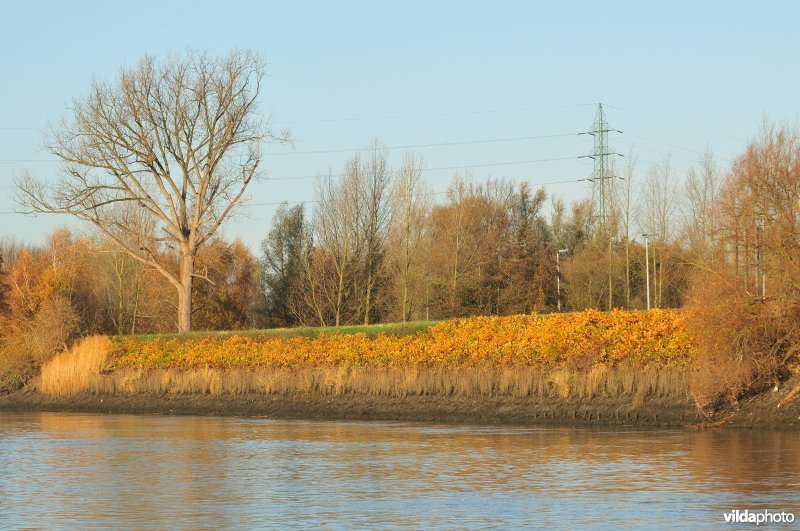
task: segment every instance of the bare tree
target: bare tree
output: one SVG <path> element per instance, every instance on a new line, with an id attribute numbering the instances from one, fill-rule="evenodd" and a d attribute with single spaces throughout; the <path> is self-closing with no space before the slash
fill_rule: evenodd
<path id="1" fill-rule="evenodd" d="M 418 256 L 421 250 L 426 218 L 431 208 L 432 198 L 430 188 L 422 178 L 422 159 L 411 153 L 407 153 L 396 178 L 394 193 L 394 214 L 391 235 L 392 244 L 388 247 L 392 250 L 397 271 L 396 275 L 397 295 L 400 310 L 399 315 L 402 321 L 406 323 L 413 308 L 410 296 L 415 266 L 419 265 Z"/>
<path id="2" fill-rule="evenodd" d="M 322 289 L 319 296 L 326 300 L 332 309 L 334 326 L 340 326 L 346 319 L 346 304 L 351 301 L 359 250 L 358 226 L 359 220 L 358 174 L 360 163 L 358 157 L 347 162 L 343 179 L 338 182 L 331 173 L 318 179 L 316 185 L 317 204 L 314 210 L 313 225 L 314 243 L 317 249 L 316 260 L 307 262 L 307 275 L 312 274 L 310 280 L 321 288 L 323 284 L 319 277 L 322 272 L 318 269 L 321 263 L 329 261 L 332 265 L 335 280 L 327 284 L 330 289 Z M 321 321 L 324 326 L 324 312 L 319 312 Z"/>
<path id="3" fill-rule="evenodd" d="M 92 81 L 87 97 L 74 99 L 72 116 L 53 127 L 46 141 L 46 149 L 63 161 L 61 179 L 52 187 L 26 173 L 17 183 L 18 201 L 27 211 L 70 214 L 93 224 L 99 232 L 132 257 L 156 269 L 176 288 L 178 296 L 178 331 L 185 332 L 191 328 L 193 282 L 197 249 L 209 240 L 239 204 L 243 203 L 245 190 L 258 173 L 262 159 L 260 147 L 264 139 L 284 140 L 286 135 L 272 135 L 257 112 L 256 105 L 266 67 L 260 57 L 250 51 L 237 51 L 216 59 L 202 52 L 189 51 L 182 57 L 175 56 L 163 63 L 148 55 L 133 69 L 123 69 L 115 82 Z M 132 227 L 116 215 L 120 204 L 137 205 L 157 226 L 156 237 L 148 241 L 138 237 L 136 225 Z M 172 268 L 165 256 L 178 264 Z"/>
<path id="4" fill-rule="evenodd" d="M 631 151 L 627 159 L 627 163 L 622 170 L 623 183 L 618 183 L 614 179 L 613 197 L 619 221 L 619 235 L 624 244 L 625 254 L 625 299 L 627 308 L 631 308 L 631 242 L 634 236 L 634 219 L 637 214 L 637 204 L 634 195 L 633 179 L 637 162 Z"/>
<path id="5" fill-rule="evenodd" d="M 354 169 L 357 177 L 353 183 L 357 188 L 359 220 L 359 240 L 363 254 L 363 286 L 364 290 L 362 308 L 365 325 L 369 324 L 373 308 L 374 289 L 385 253 L 386 242 L 392 215 L 391 195 L 394 176 L 388 164 L 388 151 L 375 140 L 361 157 L 354 159 Z"/>
<path id="6" fill-rule="evenodd" d="M 322 249 L 314 246 L 311 229 L 304 231 L 302 238 L 300 258 L 300 275 L 296 289 L 289 299 L 289 309 L 298 322 L 304 326 L 325 326 L 330 323 L 327 315 L 330 305 L 328 304 L 329 294 L 334 292 L 334 283 L 333 267 L 327 267 L 331 264 L 330 256 Z"/>
<path id="7" fill-rule="evenodd" d="M 678 205 L 677 201 L 678 195 L 668 153 L 660 165 L 651 168 L 643 185 L 643 198 L 644 208 L 642 225 L 651 236 L 651 243 L 650 254 L 652 261 L 654 296 L 654 306 L 659 307 L 664 304 L 664 295 L 665 287 L 664 276 L 671 268 L 667 267 L 669 246 L 673 241 L 674 218 Z"/>
<path id="8" fill-rule="evenodd" d="M 466 280 L 476 283 L 480 275 L 478 271 L 480 259 L 478 251 L 477 237 L 480 227 L 479 215 L 483 209 L 484 203 L 481 191 L 476 189 L 469 176 L 455 174 L 446 192 L 447 204 L 435 206 L 430 215 L 432 246 L 429 262 L 433 276 L 441 287 L 440 292 L 447 297 L 447 315 L 456 315 L 462 312 L 462 302 L 459 294 Z"/>
<path id="9" fill-rule="evenodd" d="M 145 266 L 140 262 L 114 247 L 103 251 L 97 263 L 97 270 L 102 279 L 100 287 L 108 320 L 113 331 L 117 334 L 135 334 L 141 317 L 142 296 L 144 292 Z"/>
<path id="10" fill-rule="evenodd" d="M 720 185 L 720 178 L 710 151 L 706 151 L 699 160 L 700 167 L 697 172 L 693 167 L 689 170 L 685 184 L 685 230 L 690 250 L 696 259 L 704 260 L 710 257 L 714 241 L 714 225 L 712 217 L 712 211 Z"/>

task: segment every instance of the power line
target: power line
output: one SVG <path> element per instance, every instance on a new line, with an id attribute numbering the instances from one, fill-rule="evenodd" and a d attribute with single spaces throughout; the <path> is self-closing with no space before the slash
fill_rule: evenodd
<path id="1" fill-rule="evenodd" d="M 446 113 L 403 115 L 316 120 L 320 122 L 371 120 L 401 118 L 436 117 L 467 115 L 475 115 L 493 113 L 530 111 L 588 106 L 593 104 L 575 104 L 544 107 L 534 107 Z M 385 149 L 407 149 L 508 142 L 575 136 L 586 133 L 560 133 L 554 134 L 497 138 L 389 146 Z M 422 172 L 496 167 L 568 160 L 582 160 L 594 157 L 585 155 L 514 161 L 508 161 L 423 168 Z M 364 148 L 342 149 L 311 150 L 273 153 L 269 156 L 357 152 Z M 611 105 L 606 105 L 611 108 L 711 134 L 735 138 L 702 129 L 673 122 L 634 111 Z M 0 164 L 29 163 L 49 163 L 60 162 L 56 159 L 9 159 L 0 160 Z M 698 162 L 692 159 L 631 143 L 622 142 L 631 147 L 657 153 L 692 162 Z M 701 154 L 702 152 L 669 144 L 661 141 L 629 133 L 623 133 L 629 136 L 675 148 Z M 284 181 L 312 179 L 320 176 L 314 175 L 278 177 L 267 177 L 266 180 L 275 181 Z M 0 130 L 34 130 L 37 128 L 0 128 Z M 11 186 L 0 186 L 4 189 L 11 189 Z M 716 158 L 730 162 L 728 158 Z"/>
<path id="2" fill-rule="evenodd" d="M 645 159 L 639 159 L 639 161 L 646 165 L 650 166 L 650 169 L 642 168 L 637 168 L 637 171 L 642 171 L 640 172 L 647 173 L 652 169 L 663 165 L 665 161 L 657 162 L 652 161 Z M 670 165 L 670 169 L 677 171 L 681 171 L 685 173 L 689 171 L 692 167 L 690 166 L 682 170 L 678 168 L 677 169 Z M 661 154 L 667 155 L 665 152 Z"/>
<path id="3" fill-rule="evenodd" d="M 574 160 L 590 158 L 590 155 L 582 155 L 578 156 L 568 156 L 539 159 L 516 161 L 508 161 L 487 163 L 460 165 L 423 168 L 419 171 L 425 172 L 436 171 L 469 169 L 501 166 L 518 165 L 569 160 Z M 275 181 L 287 181 L 311 179 L 317 179 L 325 174 L 279 177 L 268 177 L 264 180 Z"/>
<path id="4" fill-rule="evenodd" d="M 688 129 L 734 140 L 741 141 L 745 140 L 722 133 L 720 133 L 673 121 L 638 112 L 609 104 L 605 106 L 618 110 L 661 122 Z"/>
<path id="5" fill-rule="evenodd" d="M 580 103 L 576 104 L 568 104 L 548 106 L 524 107 L 494 109 L 471 111 L 462 111 L 438 113 L 427 113 L 384 115 L 349 117 L 327 118 L 302 120 L 281 120 L 274 122 L 277 124 L 287 124 L 287 125 L 298 124 L 331 123 L 365 121 L 373 121 L 403 119 L 436 118 L 441 117 L 462 116 L 466 116 L 520 112 L 529 112 L 575 108 L 596 105 L 596 103 Z M 44 127 L 0 127 L 0 131 L 45 131 Z"/>
<path id="6" fill-rule="evenodd" d="M 278 121 L 275 123 L 290 124 L 336 123 L 341 122 L 368 121 L 403 119 L 434 118 L 440 117 L 480 115 L 516 112 L 528 112 L 583 107 L 596 105 L 596 103 L 582 103 L 580 104 L 571 104 L 537 107 L 526 107 L 457 112 L 437 113 L 385 115 L 354 117 L 346 117 L 325 119 L 282 121 Z"/>
<path id="7" fill-rule="evenodd" d="M 0 164 L 5 164 L 26 163 L 52 163 L 61 162 L 57 159 L 7 159 L 3 160 L 0 160 Z"/>
<path id="8" fill-rule="evenodd" d="M 356 117 L 295 121 L 278 123 L 317 123 L 396 119 L 480 115 L 498 113 L 536 111 L 583 107 L 593 105 L 593 103 L 575 104 L 537 107 L 526 107 L 460 112 Z M 423 148 L 522 141 L 573 136 L 582 133 L 562 133 L 560 134 L 499 138 L 434 143 L 387 146 L 388 150 Z M 742 140 L 735 137 L 661 118 L 613 105 L 605 104 L 610 108 L 678 126 L 714 135 L 736 140 Z M 281 156 L 359 152 L 364 148 L 342 148 L 332 149 L 278 152 L 269 154 L 271 156 Z M 0 159 L 0 164 L 31 163 L 58 163 L 59 159 Z M 629 133 L 625 133 L 630 136 L 684 150 L 702 154 L 699 151 L 672 145 L 656 140 Z M 42 130 L 41 128 L 25 127 L 3 127 L 0 131 Z"/>
<path id="9" fill-rule="evenodd" d="M 477 144 L 511 142 L 543 139 L 576 136 L 583 133 L 560 133 L 556 134 L 514 137 L 486 139 L 446 142 L 389 146 L 379 146 L 380 148 L 389 150 L 402 149 L 410 149 L 436 147 L 441 147 Z M 281 152 L 269 153 L 270 156 L 297 155 L 316 154 L 345 153 L 363 151 L 363 148 L 349 148 L 301 151 Z"/>
<path id="10" fill-rule="evenodd" d="M 590 159 L 593 155 L 582 155 L 515 161 L 505 161 L 475 164 L 457 165 L 423 168 L 422 172 L 468 169 L 515 165 L 519 165 L 557 161 Z M 633 148 L 648 151 L 678 159 L 696 163 L 696 160 L 660 150 L 627 142 L 620 142 Z M 272 181 L 286 181 L 316 179 L 323 174 L 310 175 L 275 177 L 266 177 L 265 180 Z M 582 133 L 567 133 L 569 134 L 541 135 L 534 137 L 515 137 L 519 139 L 544 138 L 562 136 L 575 136 Z M 513 139 L 492 139 L 472 141 L 464 141 L 464 143 L 477 143 L 512 140 Z M 434 145 L 454 145 L 461 142 L 441 143 Z M 0 186 L 0 189 L 12 189 L 12 186 Z M 629 136 L 638 137 L 638 135 L 623 133 Z M 398 149 L 411 146 L 394 146 Z M 720 160 L 731 161 L 720 157 L 714 157 Z M 659 142 L 670 147 L 676 147 L 665 143 Z M 339 150 L 328 150 L 334 152 Z M 647 139 L 656 142 L 658 141 Z"/>
<path id="11" fill-rule="evenodd" d="M 547 106 L 510 108 L 440 113 L 404 114 L 330 118 L 303 120 L 292 120 L 278 121 L 274 123 L 287 124 L 302 124 L 325 123 L 403 119 L 434 118 L 439 117 L 464 116 L 507 113 L 516 112 L 529 112 L 595 106 L 597 102 L 592 103 L 582 103 Z M 742 139 L 728 135 L 654 116 L 618 106 L 605 103 L 604 106 L 650 119 L 689 129 L 739 141 L 743 141 Z M 44 127 L 0 127 L 0 131 L 45 131 Z"/>
<path id="12" fill-rule="evenodd" d="M 250 202 L 243 203 L 240 205 L 244 207 L 259 206 L 278 206 L 285 203 L 290 205 L 303 204 L 315 204 L 321 202 L 318 200 L 304 200 L 300 201 L 290 201 L 260 202 L 256 203 Z M 563 184 L 568 184 L 591 181 L 589 178 L 581 178 L 579 179 L 561 180 L 536 183 L 529 183 L 535 186 L 540 187 L 545 186 Z M 438 195 L 447 194 L 449 191 L 440 191 L 438 192 L 431 192 L 421 193 L 417 195 Z M 2 211 L 0 214 L 19 214 L 21 213 L 10 211 Z"/>
<path id="13" fill-rule="evenodd" d="M 591 157 L 588 155 L 581 155 L 579 156 L 568 156 L 516 161 L 507 161 L 462 165 L 446 166 L 427 168 L 422 168 L 422 172 L 433 171 L 454 170 L 465 169 L 491 167 L 499 166 L 518 165 L 558 161 L 583 159 Z M 285 177 L 267 177 L 266 180 L 276 181 L 279 180 L 294 180 L 313 179 L 321 176 L 319 175 L 312 175 Z"/>
<path id="14" fill-rule="evenodd" d="M 651 148 L 627 142 L 620 142 L 620 143 L 634 148 L 652 152 L 673 158 L 689 161 L 697 164 L 697 160 L 692 158 L 686 157 L 669 152 L 665 152 L 654 148 Z"/>
<path id="15" fill-rule="evenodd" d="M 455 146 L 494 143 L 514 142 L 576 136 L 583 133 L 560 133 L 554 134 L 527 136 L 470 140 L 432 143 L 400 145 L 390 146 L 381 146 L 381 148 L 389 150 Z M 303 155 L 316 154 L 350 153 L 363 151 L 363 148 L 343 148 L 316 150 L 294 151 L 267 153 L 267 156 Z M 61 162 L 57 159 L 6 159 L 0 161 L 0 163 L 6 164 L 23 163 L 52 163 Z"/>
<path id="16" fill-rule="evenodd" d="M 446 166 L 423 169 L 422 171 L 431 171 L 452 170 L 476 168 L 513 165 L 518 165 L 557 161 L 582 159 L 590 157 L 587 155 L 581 155 L 577 156 L 569 156 L 549 158 L 518 161 L 489 163 L 454 166 Z"/>
<path id="17" fill-rule="evenodd" d="M 527 160 L 515 161 L 505 161 L 485 163 L 460 165 L 443 166 L 427 168 L 422 168 L 421 172 L 442 171 L 507 166 L 571 160 L 591 159 L 593 155 L 580 155 Z M 627 142 L 620 142 L 636 149 L 640 149 L 675 158 L 697 163 L 696 160 L 667 152 Z M 306 180 L 318 178 L 325 174 L 317 174 L 313 175 L 290 176 L 280 177 L 266 177 L 265 180 L 270 181 L 283 181 Z M 12 186 L 0 186 L 1 189 L 12 189 Z"/>
<path id="18" fill-rule="evenodd" d="M 684 147 L 678 146 L 654 139 L 630 133 L 624 133 L 626 136 L 630 136 L 636 138 L 659 144 L 675 149 L 683 150 L 701 155 L 705 155 L 706 152 Z M 711 154 L 714 159 L 722 160 L 728 162 L 733 162 L 729 158 L 722 157 Z"/>
<path id="19" fill-rule="evenodd" d="M 315 204 L 321 202 L 318 200 L 305 200 L 301 201 L 287 201 L 271 202 L 249 203 L 243 203 L 242 206 L 277 206 L 285 203 L 288 204 Z M 591 179 L 585 178 L 577 179 L 554 181 L 538 183 L 529 183 L 538 187 L 551 185 L 562 184 L 575 183 L 588 181 Z M 428 192 L 417 194 L 418 195 L 441 195 L 449 193 L 449 191 L 440 191 L 438 192 Z"/>

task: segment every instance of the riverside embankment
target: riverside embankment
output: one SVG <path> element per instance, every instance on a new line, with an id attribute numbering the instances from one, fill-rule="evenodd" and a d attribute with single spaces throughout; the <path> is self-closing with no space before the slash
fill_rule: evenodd
<path id="1" fill-rule="evenodd" d="M 321 333 L 315 337 L 248 334 L 199 337 L 89 337 L 47 363 L 23 391 L 0 397 L 0 409 L 140 413 L 264 416 L 282 418 L 416 420 L 431 421 L 677 426 L 720 423 L 732 425 L 790 428 L 798 426 L 797 401 L 792 400 L 793 381 L 724 409 L 700 411 L 691 389 L 695 352 L 679 311 L 586 312 L 545 316 L 482 317 L 448 321 L 408 334 Z"/>

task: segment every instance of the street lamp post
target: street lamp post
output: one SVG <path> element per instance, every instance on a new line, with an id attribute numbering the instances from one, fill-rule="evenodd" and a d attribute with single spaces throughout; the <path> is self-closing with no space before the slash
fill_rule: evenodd
<path id="1" fill-rule="evenodd" d="M 560 255 L 563 253 L 567 253 L 569 249 L 561 249 L 557 251 L 556 260 L 557 258 L 557 311 L 559 312 L 561 311 L 560 288 Z"/>
<path id="2" fill-rule="evenodd" d="M 650 308 L 650 289 L 649 266 L 649 251 L 648 238 L 652 235 L 646 233 L 641 235 L 645 238 L 646 263 L 646 298 L 647 310 L 651 309 Z"/>

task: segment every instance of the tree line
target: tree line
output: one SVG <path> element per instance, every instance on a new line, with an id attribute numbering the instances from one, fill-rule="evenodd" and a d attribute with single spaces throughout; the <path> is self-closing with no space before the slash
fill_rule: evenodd
<path id="1" fill-rule="evenodd" d="M 678 181 L 667 162 L 651 169 L 640 186 L 636 184 L 633 164 L 611 170 L 615 184 L 608 218 L 598 223 L 587 200 L 569 205 L 526 183 L 501 178 L 478 182 L 463 174 L 455 174 L 445 192 L 436 193 L 424 177 L 424 160 L 411 152 L 393 167 L 388 150 L 376 141 L 349 159 L 339 173 L 318 176 L 310 205 L 284 203 L 278 208 L 257 253 L 238 240 L 229 241 L 217 234 L 201 247 L 194 258 L 196 277 L 192 287 L 192 321 L 196 329 L 214 330 L 305 325 L 330 326 L 416 320 L 434 320 L 467 315 L 499 315 L 555 311 L 559 304 L 565 310 L 624 308 L 645 308 L 648 266 L 653 307 L 677 307 L 684 303 L 691 265 L 713 250 L 709 204 L 718 194 L 719 178 L 710 156 L 705 156 L 685 180 L 685 193 L 677 193 Z M 34 247 L 11 241 L 2 242 L 4 334 L 13 336 L 53 312 L 82 333 L 133 334 L 175 331 L 180 298 L 160 269 L 178 276 L 182 262 L 166 248 L 155 255 L 159 268 L 135 258 L 96 231 L 79 235 L 62 228 L 49 236 L 46 246 Z M 144 240 L 156 240 L 155 226 L 139 232 Z M 650 233 L 646 262 L 642 233 Z M 560 254 L 560 291 L 556 254 Z"/>
<path id="2" fill-rule="evenodd" d="M 469 175 L 456 175 L 446 191 L 435 194 L 422 177 L 425 162 L 412 152 L 392 167 L 386 149 L 377 142 L 348 160 L 341 171 L 317 178 L 312 209 L 281 207 L 263 246 L 262 257 L 243 258 L 244 250 L 223 242 L 218 229 L 243 202 L 247 186 L 261 175 L 263 143 L 289 141 L 289 133 L 275 133 L 256 108 L 267 66 L 258 54 L 245 50 L 218 57 L 191 50 L 160 61 L 149 55 L 111 81 L 93 80 L 87 94 L 74 100 L 70 114 L 51 128 L 44 147 L 63 163 L 57 183 L 46 183 L 34 174 L 24 173 L 15 182 L 18 204 L 29 212 L 68 214 L 93 227 L 93 246 L 123 264 L 117 279 L 147 277 L 146 287 L 166 285 L 160 306 L 174 308 L 176 319 L 155 318 L 154 323 L 186 332 L 194 328 L 350 324 L 442 318 L 470 314 L 503 314 L 567 308 L 643 307 L 642 283 L 652 274 L 653 306 L 680 306 L 686 278 L 684 252 L 676 232 L 675 179 L 667 161 L 652 169 L 641 192 L 633 183 L 633 164 L 600 178 L 611 180 L 613 206 L 599 219 L 588 201 L 570 207 L 525 184 L 503 179 L 474 182 Z M 222 312 L 225 304 L 200 298 L 219 284 L 208 275 L 218 274 L 204 257 L 221 255 L 227 244 L 244 263 L 232 267 L 257 269 L 241 273 L 241 278 L 260 278 L 254 287 L 243 288 L 251 297 L 233 311 L 237 318 L 215 319 L 202 315 L 212 303 Z M 141 291 L 118 288 L 118 298 L 136 299 L 119 303 L 118 313 L 131 306 L 136 317 L 113 317 L 113 323 L 132 322 L 128 329 L 151 329 L 137 299 Z M 652 262 L 645 267 L 638 234 L 650 233 Z M 710 156 L 707 164 L 697 182 L 715 171 Z M 84 327 L 109 329 L 99 317 Z M 560 252 L 564 253 L 563 273 L 555 271 Z M 560 292 L 557 274 L 563 275 L 564 294 Z M 704 213 L 700 205 L 691 212 Z"/>

